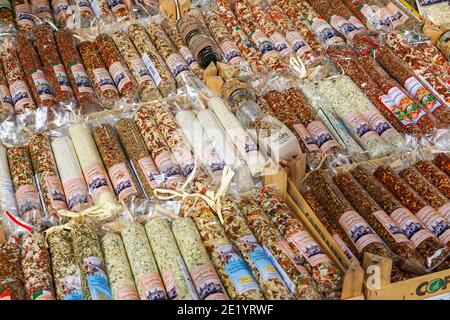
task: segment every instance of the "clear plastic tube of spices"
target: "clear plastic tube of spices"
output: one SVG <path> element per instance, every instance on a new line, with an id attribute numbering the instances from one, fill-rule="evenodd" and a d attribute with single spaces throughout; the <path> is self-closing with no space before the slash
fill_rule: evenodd
<path id="1" fill-rule="evenodd" d="M 54 23 L 54 19 L 52 13 L 52 9 L 51 9 L 49 0 L 31 0 L 31 4 L 32 14 L 44 21 L 47 21 L 51 23 Z"/>
<path id="2" fill-rule="evenodd" d="M 21 257 L 19 244 L 19 240 L 15 237 L 11 237 L 0 245 L 0 296 L 5 299 L 18 300 L 27 300 L 27 295 L 24 283 L 24 278 L 21 265 Z"/>
<path id="3" fill-rule="evenodd" d="M 149 71 L 152 78 L 163 96 L 166 97 L 171 94 L 175 93 L 177 87 L 176 82 L 167 66 L 155 47 L 152 43 L 144 27 L 139 24 L 133 24 L 128 27 L 129 35 L 141 57 L 142 60 Z"/>
<path id="4" fill-rule="evenodd" d="M 0 10 L 0 21 L 5 24 L 8 25 L 14 25 L 15 21 L 14 18 L 14 14 L 11 2 L 10 0 L 5 0 Z"/>
<path id="5" fill-rule="evenodd" d="M 426 178 L 445 196 L 450 200 L 450 178 L 447 176 L 434 165 L 430 161 L 422 160 L 414 165 L 422 175 Z"/>
<path id="6" fill-rule="evenodd" d="M 0 59 L 0 123 L 3 123 L 5 121 L 13 121 L 15 117 L 14 107 L 10 92 L 8 87 L 8 83 L 3 69 L 3 66 Z"/>
<path id="7" fill-rule="evenodd" d="M 138 89 L 141 100 L 146 101 L 155 100 L 161 97 L 160 93 L 150 74 L 150 73 L 133 44 L 131 40 L 124 31 L 117 31 L 112 34 L 112 38 L 118 50 L 138 84 Z"/>
<path id="8" fill-rule="evenodd" d="M 129 20 L 131 19 L 131 13 L 129 9 L 126 4 L 126 1 L 122 0 L 107 0 L 107 2 L 109 6 L 109 8 L 112 12 L 118 22 Z"/>
<path id="9" fill-rule="evenodd" d="M 10 172 L 9 163 L 8 165 L 7 149 L 2 145 L 0 145 L 0 187 L 1 185 L 0 194 L 0 208 L 6 212 L 8 212 L 17 217 L 19 213 L 15 195 L 15 191 L 13 181 Z"/>
<path id="10" fill-rule="evenodd" d="M 111 23 L 114 21 L 114 16 L 111 10 L 108 0 L 89 0 L 90 5 L 94 13 L 96 18 L 106 23 L 106 24 Z"/>
<path id="11" fill-rule="evenodd" d="M 92 26 L 93 23 L 95 18 L 95 14 L 89 0 L 69 0 L 71 5 L 76 5 L 79 11 L 80 26 L 81 28 L 88 27 Z M 68 23 L 68 27 L 72 27 L 72 25 L 71 25 L 74 21 L 70 21 L 72 20 L 74 19 L 73 14 L 70 18 L 70 20 L 69 19 L 70 23 Z"/>
<path id="12" fill-rule="evenodd" d="M 31 31 L 35 26 L 35 20 L 33 16 L 30 4 L 28 0 L 12 0 L 11 3 L 14 9 L 15 20 L 18 27 L 22 32 L 27 33 Z"/>
<path id="13" fill-rule="evenodd" d="M 450 177 L 450 156 L 446 153 L 439 153 L 434 157 L 433 164 L 437 167 L 448 176 Z"/>
<path id="14" fill-rule="evenodd" d="M 67 25 L 66 24 L 70 18 L 71 14 L 69 8 L 70 4 L 68 0 L 51 0 L 50 3 L 53 10 L 53 16 L 57 25 L 58 26 L 63 29 L 65 29 Z"/>

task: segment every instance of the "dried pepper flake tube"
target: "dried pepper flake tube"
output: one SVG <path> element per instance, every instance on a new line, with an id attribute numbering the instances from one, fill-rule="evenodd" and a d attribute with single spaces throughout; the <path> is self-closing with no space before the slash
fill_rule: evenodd
<path id="1" fill-rule="evenodd" d="M 52 11 L 50 4 L 48 0 L 31 0 L 31 4 L 32 14 L 44 21 L 48 21 L 52 23 L 54 22 Z"/>
<path id="2" fill-rule="evenodd" d="M 6 120 L 13 120 L 15 115 L 13 103 L 10 92 L 8 86 L 8 84 L 1 61 L 0 62 L 0 123 Z"/>
<path id="3" fill-rule="evenodd" d="M 20 241 L 22 263 L 21 261 L 25 285 L 27 291 L 28 299 L 35 300 L 54 300 L 56 299 L 54 291 L 50 257 L 46 247 L 44 236 L 40 233 L 31 233 L 23 236 Z"/>
<path id="4" fill-rule="evenodd" d="M 153 217 L 145 225 L 146 232 L 162 277 L 169 299 L 174 300 L 198 300 L 198 296 L 191 278 L 189 274 L 171 230 L 169 222 L 163 218 L 159 217 Z"/>
<path id="5" fill-rule="evenodd" d="M 444 153 L 440 153 L 436 155 L 433 161 L 433 164 L 450 177 L 450 157 L 448 154 Z"/>
<path id="6" fill-rule="evenodd" d="M 112 38 L 117 48 L 128 67 L 138 84 L 138 89 L 141 100 L 146 101 L 155 100 L 161 97 L 161 96 L 152 78 L 150 73 L 130 39 L 126 33 L 122 31 L 113 32 Z"/>
<path id="7" fill-rule="evenodd" d="M 400 177 L 391 167 L 383 165 L 377 168 L 374 173 L 375 177 L 383 183 L 393 194 L 399 198 L 402 202 L 419 220 L 423 222 L 428 229 L 439 238 L 442 243 L 448 246 L 450 245 L 450 225 L 425 201 L 405 182 Z"/>
<path id="8" fill-rule="evenodd" d="M 76 100 L 69 77 L 65 69 L 61 58 L 58 52 L 57 46 L 51 28 L 39 26 L 35 30 L 35 45 L 41 60 L 43 70 L 47 77 L 54 91 L 56 101 L 65 103 L 76 102 Z"/>
<path id="9" fill-rule="evenodd" d="M 42 222 L 41 220 L 44 216 L 43 210 L 40 202 L 39 193 L 34 179 L 33 168 L 28 148 L 18 146 L 14 146 L 7 149 L 7 154 L 10 172 L 16 193 L 16 198 L 18 213 L 20 218 L 31 225 L 35 225 Z"/>
<path id="10" fill-rule="evenodd" d="M 425 200 L 445 219 L 450 223 L 450 200 L 448 199 L 435 187 L 423 176 L 414 167 L 410 167 L 401 171 L 399 174 L 410 186 L 412 188 Z"/>
<path id="11" fill-rule="evenodd" d="M 0 300 L 27 300 L 27 294 L 25 289 L 24 278 L 21 265 L 21 257 L 19 243 L 18 239 L 14 237 L 11 237 L 0 245 Z"/>
<path id="12" fill-rule="evenodd" d="M 199 300 L 228 300 L 228 297 L 219 277 L 210 260 L 194 222 L 190 217 L 183 217 L 185 218 L 176 219 L 172 225 L 172 231 L 177 242 L 179 248 L 187 267 L 199 296 Z"/>
<path id="13" fill-rule="evenodd" d="M 120 94 L 129 103 L 138 101 L 138 86 L 135 80 L 120 54 L 111 37 L 106 34 L 100 34 L 95 40 L 96 47 L 114 82 L 114 83 Z"/>
<path id="14" fill-rule="evenodd" d="M 291 248 L 289 244 L 272 224 L 257 201 L 252 198 L 246 198 L 241 201 L 239 206 L 247 221 L 248 225 L 257 239 L 261 244 L 272 262 L 281 276 L 284 282 L 297 299 L 304 300 L 309 300 L 322 299 L 317 289 L 317 285 L 303 265 L 299 262 L 303 259 L 296 254 Z"/>
<path id="15" fill-rule="evenodd" d="M 121 236 L 111 232 L 109 232 L 101 237 L 100 242 L 105 261 L 106 269 L 111 288 L 112 294 L 114 300 L 139 300 L 139 296 L 134 281 Z"/>
<path id="16" fill-rule="evenodd" d="M 253 275 L 244 261 L 228 238 L 219 221 L 214 215 L 207 205 L 200 202 L 192 214 L 192 217 L 196 225 L 206 249 L 207 250 L 216 269 L 229 296 L 233 300 L 263 300 L 264 297 Z"/>
<path id="17" fill-rule="evenodd" d="M 70 235 L 70 231 L 62 228 L 58 228 L 53 230 L 49 230 L 46 235 L 46 240 L 48 245 L 56 292 L 58 300 L 83 300 L 83 294 L 81 286 L 81 273 L 76 261 L 72 245 L 72 240 Z"/>
<path id="18" fill-rule="evenodd" d="M 430 269 L 434 268 L 441 264 L 446 258 L 448 252 L 445 246 L 439 244 L 437 237 L 432 234 L 414 215 L 398 201 L 391 192 L 384 187 L 382 183 L 361 166 L 358 166 L 351 171 L 352 174 L 378 204 L 392 219 L 403 231 L 408 238 L 414 245 L 416 255 L 420 260 L 423 265 Z"/>
<path id="19" fill-rule="evenodd" d="M 76 212 L 92 206 L 92 201 L 78 161 L 78 159 L 70 137 L 66 136 L 64 137 L 57 137 L 52 140 L 51 145 L 64 191 L 67 205 L 69 210 Z"/>
<path id="20" fill-rule="evenodd" d="M 274 190 L 268 187 L 264 187 L 259 192 L 257 199 L 261 201 L 262 207 L 267 215 L 274 225 L 286 239 L 294 250 L 295 250 L 305 259 L 304 266 L 310 270 L 313 278 L 317 284 L 320 293 L 327 298 L 334 298 L 342 286 L 342 277 L 336 265 L 329 259 L 309 233 L 305 229 L 294 217 L 288 206 L 280 201 Z"/>
<path id="21" fill-rule="evenodd" d="M 83 41 L 78 44 L 78 49 L 87 72 L 90 78 L 101 103 L 109 109 L 113 107 L 115 102 L 119 101 L 119 93 L 111 76 L 105 66 L 99 53 L 96 48 L 94 42 L 88 41 Z"/>
<path id="22" fill-rule="evenodd" d="M 98 111 L 99 109 L 98 99 L 96 95 L 85 68 L 82 63 L 82 60 L 78 53 L 74 39 L 71 31 L 57 31 L 54 35 L 66 72 L 68 75 L 78 101 L 82 109 L 82 113 L 88 113 Z"/>
<path id="23" fill-rule="evenodd" d="M 450 199 L 450 178 L 447 176 L 434 165 L 429 161 L 423 160 L 418 162 L 414 165 L 422 175 L 430 181 L 438 190 L 442 192 L 443 195 Z"/>
<path id="24" fill-rule="evenodd" d="M 26 33 L 32 30 L 35 26 L 35 20 L 33 16 L 30 4 L 28 0 L 12 0 L 11 3 L 14 9 L 14 13 L 16 20 L 16 24 L 22 32 Z"/>
<path id="25" fill-rule="evenodd" d="M 150 198 L 153 194 L 153 190 L 158 187 L 164 187 L 161 177 L 156 165 L 151 157 L 135 123 L 132 119 L 122 119 L 116 122 L 116 130 L 130 162 L 132 168 L 139 180 L 139 183 L 147 197 Z"/>
<path id="26" fill-rule="evenodd" d="M 163 282 L 159 273 L 158 268 L 149 243 L 144 227 L 138 222 L 134 221 L 124 227 L 121 233 L 123 241 L 128 258 L 135 281 L 136 286 L 141 300 L 166 300 L 167 297 Z"/>
<path id="27" fill-rule="evenodd" d="M 129 26 L 128 31 L 129 35 L 140 55 L 142 60 L 149 71 L 152 78 L 158 88 L 163 96 L 166 97 L 176 91 L 176 82 L 167 66 L 155 47 L 152 43 L 144 27 L 138 24 L 133 24 Z"/>
<path id="28" fill-rule="evenodd" d="M 2 145 L 0 145 L 0 187 L 1 185 L 0 194 L 0 208 L 5 211 L 15 216 L 18 216 L 18 209 L 15 195 L 15 191 L 13 181 L 11 176 L 8 162 L 7 149 Z"/>
<path id="29" fill-rule="evenodd" d="M 70 221 L 71 235 L 76 261 L 81 271 L 82 287 L 83 295 L 86 300 L 112 300 L 112 295 L 111 290 L 106 273 L 106 271 L 100 244 L 97 234 L 97 230 L 95 224 L 86 218 L 81 219 L 77 218 Z"/>
<path id="30" fill-rule="evenodd" d="M 54 157 L 48 136 L 41 133 L 35 133 L 31 138 L 28 146 L 36 178 L 45 209 L 52 223 L 58 223 L 61 218 L 57 215 L 57 211 L 63 209 L 67 209 L 66 200 Z"/>
<path id="31" fill-rule="evenodd" d="M 134 198 L 141 198 L 142 196 L 139 186 L 119 142 L 116 137 L 112 127 L 108 124 L 101 124 L 93 127 L 93 137 L 111 181 L 114 190 L 119 201 L 129 202 Z"/>
<path id="32" fill-rule="evenodd" d="M 271 300 L 291 300 L 293 297 L 284 283 L 281 277 L 265 251 L 253 234 L 244 217 L 240 212 L 236 203 L 227 199 L 222 204 L 222 208 L 221 213 L 224 220 L 224 229 L 229 239 L 233 242 L 243 258 L 246 262 L 258 283 L 266 299 Z"/>
<path id="33" fill-rule="evenodd" d="M 96 145 L 89 128 L 84 124 L 77 124 L 69 127 L 69 132 L 77 157 L 94 204 L 99 205 L 116 202 L 116 198 L 113 191 L 112 187 Z"/>
<path id="34" fill-rule="evenodd" d="M 134 117 L 134 120 L 143 138 L 147 148 L 151 155 L 159 171 L 163 176 L 166 187 L 174 189 L 180 186 L 184 183 L 185 179 L 182 174 L 181 170 L 177 164 L 163 136 L 159 130 L 158 125 L 146 108 L 141 107 L 137 111 Z"/>
<path id="35" fill-rule="evenodd" d="M 14 19 L 14 14 L 11 2 L 10 0 L 7 0 L 3 1 L 0 7 L 0 21 L 5 24 L 8 25 L 14 25 L 15 20 Z"/>

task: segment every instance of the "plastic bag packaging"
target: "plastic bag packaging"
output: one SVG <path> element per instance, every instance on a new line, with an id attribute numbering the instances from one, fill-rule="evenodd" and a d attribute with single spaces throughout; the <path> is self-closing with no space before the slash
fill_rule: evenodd
<path id="1" fill-rule="evenodd" d="M 100 244 L 97 233 L 97 227 L 94 222 L 86 218 L 79 218 L 71 219 L 70 223 L 71 235 L 76 262 L 81 271 L 82 288 L 83 296 L 86 300 L 112 300 L 112 295 L 110 285 L 106 273 L 105 264 Z"/>
<path id="2" fill-rule="evenodd" d="M 71 138 L 68 136 L 63 136 L 59 137 L 54 137 L 51 142 L 51 145 L 53 152 L 66 199 L 67 207 L 69 210 L 77 212 L 92 206 L 92 200 L 81 169 Z"/>
<path id="3" fill-rule="evenodd" d="M 165 285 L 169 299 L 174 300 L 198 300 L 198 296 L 191 278 L 188 272 L 171 230 L 169 222 L 165 218 L 159 217 L 150 217 L 145 226 L 148 238 Z"/>
<path id="4" fill-rule="evenodd" d="M 291 248 L 289 244 L 272 224 L 257 201 L 251 197 L 245 197 L 240 202 L 239 206 L 247 221 L 248 225 L 257 239 L 264 247 L 267 254 L 279 273 L 282 277 L 284 282 L 297 299 L 304 300 L 311 300 L 322 299 L 317 289 L 317 285 L 303 265 L 300 264 L 301 258 Z"/>
<path id="5" fill-rule="evenodd" d="M 27 294 L 23 280 L 24 280 L 21 264 L 21 257 L 19 244 L 19 240 L 15 237 L 11 237 L 0 245 L 0 296 L 6 300 L 27 300 Z"/>
<path id="6" fill-rule="evenodd" d="M 421 174 L 425 177 L 445 196 L 450 200 L 450 178 L 448 177 L 434 165 L 429 161 L 421 160 L 414 165 Z"/>
<path id="7" fill-rule="evenodd" d="M 0 123 L 3 123 L 5 121 L 9 121 L 13 122 L 15 119 L 15 115 L 13 103 L 10 92 L 8 86 L 8 84 L 2 64 L 0 60 L 0 96 L 1 94 L 0 101 Z"/>
<path id="8" fill-rule="evenodd" d="M 53 280 L 50 257 L 46 246 L 44 234 L 39 233 L 29 233 L 22 236 L 20 240 L 21 254 L 21 262 L 27 296 L 29 300 L 55 300 L 56 297 L 53 285 Z"/>
<path id="9" fill-rule="evenodd" d="M 133 76 L 128 68 L 110 36 L 108 34 L 102 33 L 96 37 L 95 42 L 96 47 L 101 57 L 113 80 L 115 85 L 119 92 L 121 97 L 125 100 L 126 103 L 135 103 L 139 101 L 138 86 Z"/>
<path id="10" fill-rule="evenodd" d="M 15 216 L 19 215 L 16 199 L 14 186 L 9 167 L 7 153 L 7 149 L 2 145 L 0 145 L 0 182 L 1 186 L 0 193 L 0 207 L 3 212 L 8 212 Z"/>
<path id="11" fill-rule="evenodd" d="M 439 153 L 434 157 L 433 164 L 450 177 L 450 157 L 448 154 L 444 153 Z"/>
<path id="12" fill-rule="evenodd" d="M 417 3 L 418 10 L 421 15 L 435 24 L 438 25 L 448 24 L 450 20 L 450 4 L 446 1 L 437 1 L 439 0 L 432 1 L 422 0 L 418 0 Z"/>
<path id="13" fill-rule="evenodd" d="M 440 244 L 436 236 L 431 233 L 407 208 L 403 206 L 401 202 L 379 181 L 365 168 L 361 166 L 356 166 L 351 173 L 385 212 L 386 212 L 403 231 L 414 245 L 416 256 L 424 267 L 430 270 L 434 269 L 440 265 L 446 258 L 448 254 L 446 246 Z"/>
<path id="14" fill-rule="evenodd" d="M 101 111 L 102 109 L 85 68 L 79 55 L 77 49 L 76 44 L 71 31 L 59 31 L 54 34 L 55 38 L 61 58 L 65 67 L 66 72 L 68 75 L 78 101 L 80 105 L 82 114 L 86 114 L 94 112 Z"/>
<path id="15" fill-rule="evenodd" d="M 16 24 L 18 27 L 18 29 L 25 33 L 29 33 L 35 26 L 35 19 L 32 13 L 30 4 L 28 0 L 11 0 L 11 4 L 14 9 L 14 14 L 16 18 Z"/>
<path id="16" fill-rule="evenodd" d="M 83 123 L 79 123 L 71 126 L 68 130 L 82 171 L 92 199 L 95 205 L 105 205 L 109 203 L 116 203 L 116 198 L 105 168 L 89 127 Z"/>
<path id="17" fill-rule="evenodd" d="M 81 272 L 75 257 L 70 230 L 63 227 L 57 227 L 53 229 L 48 229 L 45 234 L 50 256 L 51 263 L 56 293 L 58 300 L 83 300 L 84 298 L 81 286 Z"/>
<path id="18" fill-rule="evenodd" d="M 166 97 L 175 92 L 177 87 L 176 82 L 168 68 L 165 64 L 164 61 L 151 41 L 144 27 L 139 24 L 133 24 L 128 27 L 128 33 L 140 55 L 142 60 L 148 69 L 153 80 L 161 92 L 162 96 Z"/>
<path id="19" fill-rule="evenodd" d="M 200 300 L 228 300 L 228 296 L 214 267 L 203 244 L 199 233 L 193 220 L 189 217 L 185 217 L 183 218 L 175 219 L 172 224 L 172 231 L 188 270 L 191 276 Z"/>

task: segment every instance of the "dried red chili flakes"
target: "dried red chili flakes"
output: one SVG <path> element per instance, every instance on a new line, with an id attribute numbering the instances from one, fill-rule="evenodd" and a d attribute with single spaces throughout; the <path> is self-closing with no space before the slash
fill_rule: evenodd
<path id="1" fill-rule="evenodd" d="M 418 162 L 414 165 L 422 175 L 430 181 L 440 191 L 450 200 L 450 177 L 449 177 L 437 167 L 429 161 L 423 160 Z"/>
<path id="2" fill-rule="evenodd" d="M 21 264 L 20 248 L 19 247 L 18 240 L 14 237 L 12 237 L 0 245 L 0 300 L 26 300 L 26 293 L 23 281 L 23 276 Z"/>
<path id="3" fill-rule="evenodd" d="M 445 173 L 450 177 L 450 156 L 446 153 L 440 153 L 436 155 L 433 161 L 434 165 L 439 168 L 439 169 Z"/>

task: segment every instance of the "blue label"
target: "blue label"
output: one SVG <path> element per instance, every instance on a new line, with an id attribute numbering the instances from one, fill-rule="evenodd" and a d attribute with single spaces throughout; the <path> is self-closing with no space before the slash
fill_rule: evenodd
<path id="1" fill-rule="evenodd" d="M 87 279 L 89 288 L 92 298 L 92 300 L 112 300 L 112 296 L 108 281 L 106 277 L 98 276 L 92 275 L 94 276 L 88 276 Z"/>
<path id="2" fill-rule="evenodd" d="M 64 300 L 83 300 L 83 296 L 81 292 L 78 294 L 68 294 L 64 296 Z"/>

